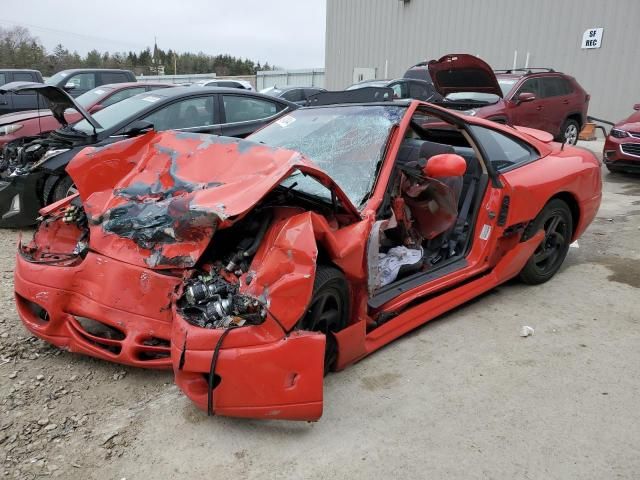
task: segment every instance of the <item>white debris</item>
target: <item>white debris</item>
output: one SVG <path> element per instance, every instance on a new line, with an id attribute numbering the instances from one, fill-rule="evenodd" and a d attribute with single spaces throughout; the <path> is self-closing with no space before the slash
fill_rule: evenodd
<path id="1" fill-rule="evenodd" d="M 534 330 L 532 327 L 528 326 L 522 326 L 520 333 L 521 338 L 522 337 L 526 337 L 530 336 L 534 334 Z"/>
<path id="2" fill-rule="evenodd" d="M 391 283 L 397 278 L 400 268 L 404 265 L 414 265 L 421 261 L 423 256 L 423 249 L 410 249 L 403 246 L 399 246 L 390 249 L 387 253 L 380 253 L 378 267 L 381 286 L 387 285 Z"/>
<path id="3" fill-rule="evenodd" d="M 570 244 L 571 249 L 572 248 L 579 248 L 579 245 L 577 240 Z"/>

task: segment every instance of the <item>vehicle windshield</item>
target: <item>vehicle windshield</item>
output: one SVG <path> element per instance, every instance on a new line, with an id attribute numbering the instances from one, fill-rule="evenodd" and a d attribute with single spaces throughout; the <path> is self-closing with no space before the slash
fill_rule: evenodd
<path id="1" fill-rule="evenodd" d="M 142 93 L 109 106 L 91 115 L 103 128 L 97 129 L 97 133 L 113 128 L 121 122 L 133 116 L 162 99 L 162 97 L 149 93 Z M 73 125 L 73 129 L 89 134 L 93 134 L 93 128 L 87 120 L 82 120 Z"/>
<path id="2" fill-rule="evenodd" d="M 383 159 L 384 152 L 392 126 L 400 122 L 406 108 L 401 106 L 359 105 L 347 106 L 301 109 L 286 115 L 250 136 L 249 140 L 273 146 L 294 150 L 302 154 L 326 172 L 341 188 L 355 206 L 361 206 L 373 187 L 379 162 Z M 329 191 L 311 177 L 299 174 L 288 178 L 281 185 L 318 197 L 330 200 L 331 196 Z"/>
<path id="3" fill-rule="evenodd" d="M 453 102 L 475 102 L 485 104 L 491 104 L 495 103 L 499 101 L 500 97 L 494 94 L 485 93 L 477 92 L 457 92 L 446 95 L 445 100 Z"/>
<path id="4" fill-rule="evenodd" d="M 59 84 L 62 80 L 69 76 L 69 73 L 65 71 L 61 71 L 49 78 L 45 81 L 45 84 L 51 85 L 55 85 Z"/>
<path id="5" fill-rule="evenodd" d="M 498 82 L 503 94 L 503 97 L 506 97 L 513 87 L 517 82 L 517 80 L 515 79 L 504 79 L 498 78 Z"/>
<path id="6" fill-rule="evenodd" d="M 109 92 L 113 90 L 112 88 L 104 87 L 97 87 L 77 97 L 75 100 L 82 108 L 88 109 L 93 106 Z"/>

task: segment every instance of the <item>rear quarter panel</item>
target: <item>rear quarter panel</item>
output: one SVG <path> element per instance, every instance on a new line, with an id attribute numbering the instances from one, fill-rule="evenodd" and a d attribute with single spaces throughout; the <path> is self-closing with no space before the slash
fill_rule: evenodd
<path id="1" fill-rule="evenodd" d="M 574 240 L 580 236 L 596 215 L 601 199 L 602 184 L 600 163 L 593 153 L 580 148 L 566 147 L 562 151 L 559 144 L 552 144 L 553 151 L 548 155 L 538 160 L 502 174 L 503 181 L 508 184 L 511 192 L 511 199 L 506 226 L 529 222 L 534 219 L 537 215 L 552 198 L 561 195 L 570 195 L 578 208 L 578 218 L 574 226 Z"/>

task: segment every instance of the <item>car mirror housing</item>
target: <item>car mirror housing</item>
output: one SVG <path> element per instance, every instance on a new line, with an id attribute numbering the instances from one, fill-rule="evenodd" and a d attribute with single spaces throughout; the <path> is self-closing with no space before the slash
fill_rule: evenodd
<path id="1" fill-rule="evenodd" d="M 517 99 L 517 103 L 531 102 L 532 101 L 536 100 L 536 98 L 535 94 L 528 92 L 523 92 L 518 95 Z"/>
<path id="2" fill-rule="evenodd" d="M 143 120 L 138 120 L 129 125 L 122 130 L 121 134 L 127 136 L 136 136 L 140 134 L 154 129 L 154 125 L 150 122 Z"/>
<path id="3" fill-rule="evenodd" d="M 74 83 L 70 82 L 64 86 L 64 90 L 66 91 L 70 91 L 76 88 L 76 85 Z"/>
<path id="4" fill-rule="evenodd" d="M 432 178 L 457 177 L 463 176 L 466 171 L 467 164 L 464 158 L 459 155 L 446 153 L 448 154 L 437 154 L 428 159 L 423 169 L 423 173 L 428 177 Z"/>
<path id="5" fill-rule="evenodd" d="M 640 103 L 638 103 L 634 105 L 633 108 L 634 110 L 639 111 L 640 111 Z"/>

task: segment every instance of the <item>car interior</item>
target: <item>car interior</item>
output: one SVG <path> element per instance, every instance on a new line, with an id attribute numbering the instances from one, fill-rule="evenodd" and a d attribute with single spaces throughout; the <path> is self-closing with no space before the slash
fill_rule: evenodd
<path id="1" fill-rule="evenodd" d="M 378 304 L 376 297 L 384 303 L 404 289 L 397 287 L 404 283 L 409 289 L 426 281 L 439 276 L 438 271 L 443 267 L 464 258 L 469 248 L 475 216 L 489 177 L 468 134 L 441 119 L 418 112 L 414 115 L 395 161 L 395 167 L 385 199 L 378 212 L 378 223 L 369 246 L 377 251 L 368 253 L 370 260 L 377 252 L 377 272 L 370 271 L 370 276 L 371 306 Z M 458 174 L 454 176 L 429 175 L 429 164 L 436 162 L 451 154 L 457 155 L 460 166 Z M 442 274 L 449 273 L 449 269 L 443 269 Z"/>

